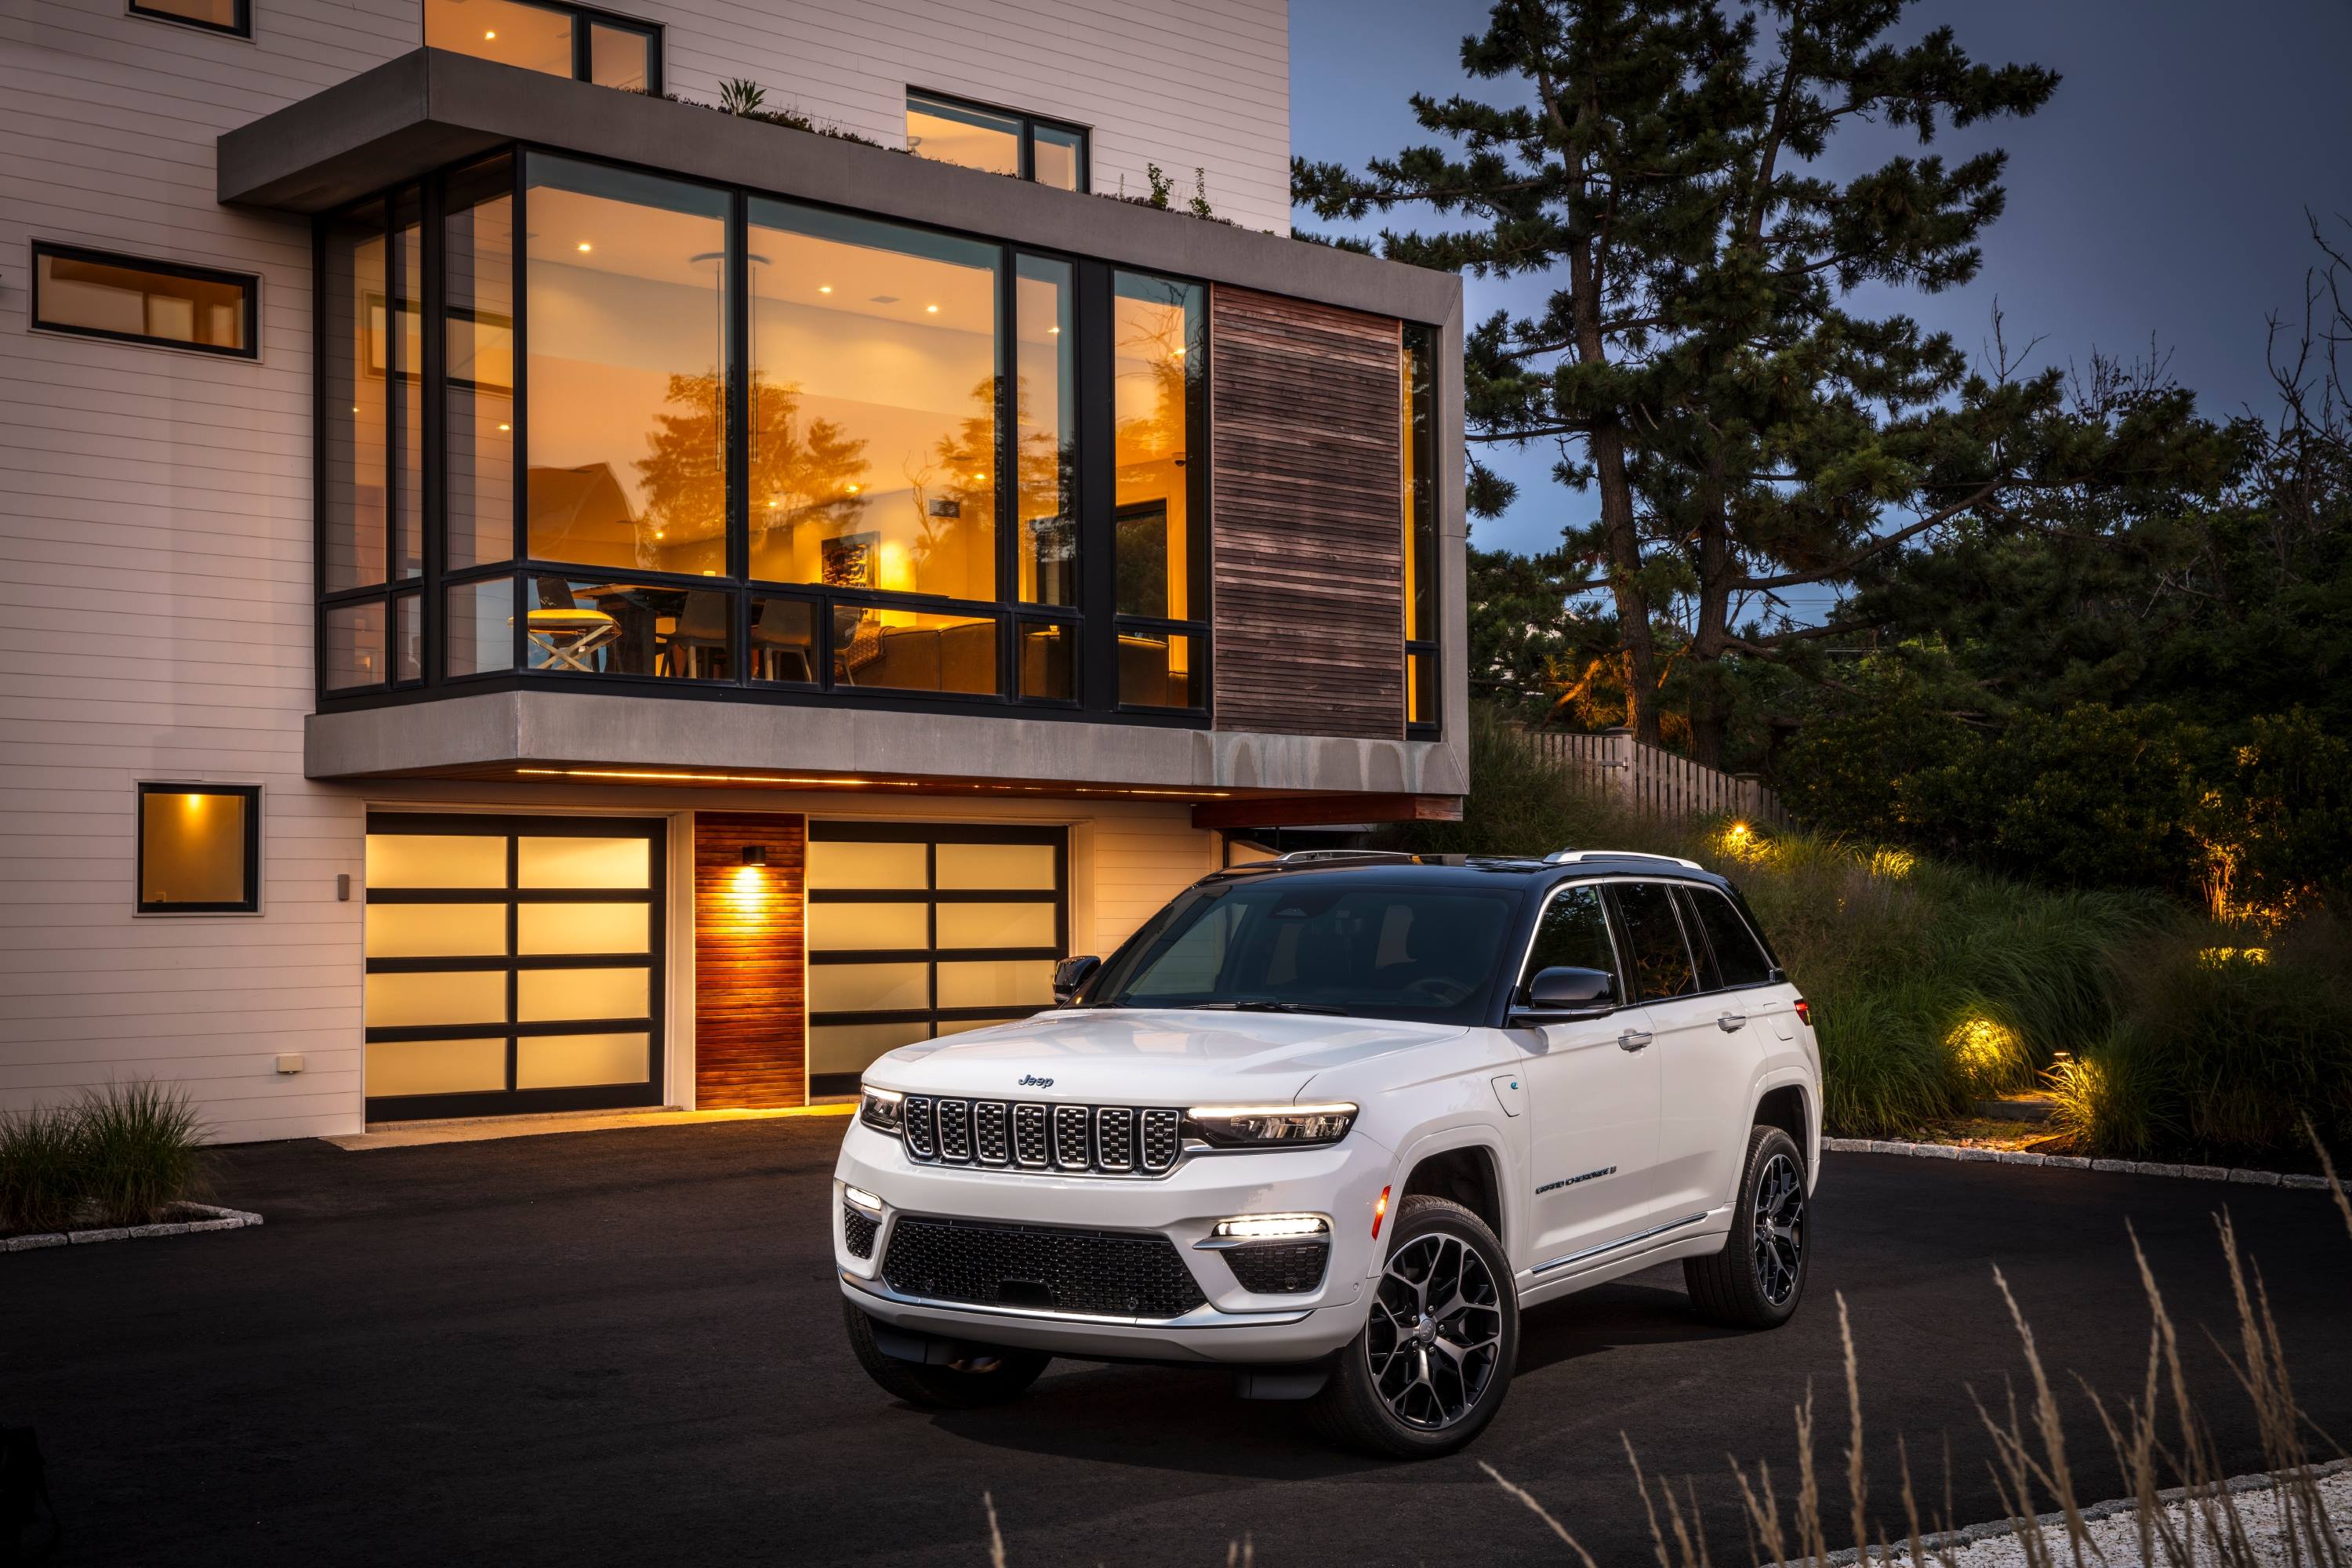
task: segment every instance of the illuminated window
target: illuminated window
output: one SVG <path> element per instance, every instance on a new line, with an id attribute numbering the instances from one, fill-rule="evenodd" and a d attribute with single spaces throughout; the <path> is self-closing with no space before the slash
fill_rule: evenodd
<path id="1" fill-rule="evenodd" d="M 131 0 L 127 10 L 133 15 L 240 37 L 251 37 L 251 20 L 248 0 Z"/>
<path id="2" fill-rule="evenodd" d="M 249 359 L 257 357 L 257 280 L 254 277 L 35 241 L 31 325 L 49 331 Z"/>
<path id="3" fill-rule="evenodd" d="M 252 913 L 258 909 L 259 786 L 143 783 L 138 786 L 137 909 L 140 913 Z"/>
<path id="4" fill-rule="evenodd" d="M 1088 189 L 1087 133 L 1084 129 L 910 89 L 907 95 L 908 150 L 919 156 L 1075 191 Z"/>
<path id="5" fill-rule="evenodd" d="M 1433 331 L 1426 327 L 1409 323 L 1403 328 L 1402 362 L 1402 541 L 1407 725 L 1410 731 L 1433 734 L 1439 722 L 1438 547 L 1436 512 L 1436 426 Z"/>
<path id="6" fill-rule="evenodd" d="M 1189 709 L 1205 707 L 1206 557 L 1202 482 L 1206 467 L 1204 444 L 1206 371 L 1205 290 L 1198 285 L 1122 272 L 1116 275 L 1113 305 L 1115 507 L 1113 544 L 1119 702 L 1122 706 Z"/>
<path id="7" fill-rule="evenodd" d="M 658 29 L 647 24 L 566 5 L 529 4 L 521 0 L 425 0 L 425 45 L 530 70 L 638 92 L 659 92 L 660 56 Z"/>

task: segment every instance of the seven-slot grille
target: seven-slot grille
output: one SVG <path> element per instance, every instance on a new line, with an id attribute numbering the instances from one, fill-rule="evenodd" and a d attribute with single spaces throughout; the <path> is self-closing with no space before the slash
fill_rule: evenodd
<path id="1" fill-rule="evenodd" d="M 1172 1109 L 994 1101 L 910 1095 L 903 1100 L 903 1137 L 908 1155 L 918 1162 L 979 1165 L 1043 1173 L 1158 1176 L 1173 1169 L 1181 1152 L 1181 1112 Z"/>

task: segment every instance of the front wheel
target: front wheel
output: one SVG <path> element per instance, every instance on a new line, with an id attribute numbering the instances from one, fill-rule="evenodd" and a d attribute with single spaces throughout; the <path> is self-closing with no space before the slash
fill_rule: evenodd
<path id="1" fill-rule="evenodd" d="M 1802 1294 L 1808 1260 L 1809 1220 L 1801 1156 L 1794 1142 L 1780 1128 L 1759 1125 L 1751 1130 L 1731 1231 L 1721 1253 L 1684 1260 L 1687 1289 L 1701 1317 L 1726 1326 L 1754 1329 L 1777 1328 L 1792 1318 Z"/>
<path id="2" fill-rule="evenodd" d="M 854 1303 L 844 1300 L 845 1317 L 848 1338 L 858 1363 L 885 1391 L 910 1404 L 931 1408 L 970 1409 L 1004 1404 L 1019 1396 L 1044 1371 L 1052 1358 L 1045 1352 L 995 1347 L 964 1346 L 959 1358 L 942 1365 L 904 1361 L 883 1353 L 875 1341 L 872 1319 Z"/>
<path id="3" fill-rule="evenodd" d="M 1501 1245 L 1479 1217 L 1458 1203 L 1417 1194 L 1401 1203 L 1385 1269 L 1380 1278 L 1365 1326 L 1342 1352 L 1328 1383 L 1308 1406 L 1309 1417 L 1327 1438 L 1347 1447 L 1398 1458 L 1436 1458 L 1465 1447 L 1496 1416 L 1507 1392 L 1517 1356 L 1517 1310 L 1513 1275 Z"/>

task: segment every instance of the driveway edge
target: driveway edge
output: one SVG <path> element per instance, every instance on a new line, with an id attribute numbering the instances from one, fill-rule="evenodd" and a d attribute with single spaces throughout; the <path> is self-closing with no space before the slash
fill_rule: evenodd
<path id="1" fill-rule="evenodd" d="M 1872 1153 L 1923 1158 L 2090 1170 L 2105 1173 L 2170 1177 L 2326 1192 L 2330 1184 L 2325 1176 L 2200 1165 L 2050 1155 L 2026 1151 L 1992 1150 L 1948 1144 L 1823 1137 L 1821 1142 L 1824 1152 Z"/>
<path id="2" fill-rule="evenodd" d="M 263 1217 L 259 1214 L 209 1205 L 184 1202 L 176 1205 L 179 1210 L 201 1215 L 207 1217 L 124 1227 L 86 1228 L 73 1231 L 34 1234 L 0 1239 L 0 1251 L 27 1251 L 70 1245 L 84 1245 L 231 1230 L 263 1225 Z"/>

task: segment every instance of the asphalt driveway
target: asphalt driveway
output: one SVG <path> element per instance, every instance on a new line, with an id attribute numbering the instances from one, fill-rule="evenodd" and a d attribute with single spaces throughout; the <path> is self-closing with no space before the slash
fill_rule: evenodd
<path id="1" fill-rule="evenodd" d="M 2136 1226 L 2198 1363 L 2200 1389 L 2233 1468 L 2260 1468 L 2254 1430 L 2200 1325 L 2235 1343 L 2210 1215 L 2226 1205 L 2263 1273 L 2304 1401 L 2316 1422 L 2352 1441 L 2352 1240 L 2325 1194 L 1981 1164 L 1832 1155 L 1816 1209 L 1816 1266 L 1805 1310 L 1778 1333 L 1728 1334 L 1693 1321 L 1675 1269 L 1638 1277 L 1528 1315 L 1517 1381 L 1499 1421 L 1466 1456 L 1415 1467 L 1385 1466 L 1318 1448 L 1287 1406 L 1232 1402 L 1219 1374 L 1062 1363 L 1011 1409 L 939 1416 L 892 1404 L 849 1361 L 830 1274 L 824 1185 L 841 1123 L 824 1119 L 641 1130 L 353 1153 L 307 1142 L 226 1152 L 220 1197 L 267 1213 L 261 1230 L 0 1257 L 0 1422 L 37 1427 L 68 1531 L 68 1563 L 986 1563 L 982 1491 L 994 1494 L 1013 1564 L 1215 1564 L 1245 1531 L 1261 1564 L 1564 1562 L 1557 1542 L 1478 1469 L 1483 1458 L 1542 1499 L 1606 1565 L 1647 1560 L 1646 1531 L 1618 1436 L 1628 1434 L 1652 1473 L 1693 1478 L 1718 1563 L 1748 1562 L 1727 1453 L 1794 1475 L 1791 1410 L 1809 1388 L 1841 1402 L 1834 1290 L 1853 1310 L 1879 1469 L 1874 1495 L 1891 1500 L 1893 1435 L 1903 1433 L 1937 1496 L 1947 1434 L 1961 1522 L 1998 1516 L 1968 1385 L 1995 1398 L 2021 1363 L 1990 1270 L 2006 1271 L 2053 1366 L 2112 1394 L 2137 1388 L 2147 1325 L 2125 1226 Z M 2084 1493 L 2118 1489 L 2087 1400 L 2065 1391 Z M 1820 1458 L 1838 1470 L 1843 1407 L 1828 1410 Z"/>

